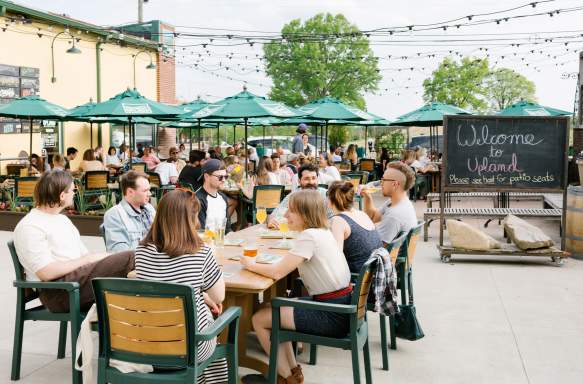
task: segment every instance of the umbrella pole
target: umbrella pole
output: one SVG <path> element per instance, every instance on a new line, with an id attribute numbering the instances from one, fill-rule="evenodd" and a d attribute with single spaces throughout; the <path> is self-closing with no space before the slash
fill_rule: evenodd
<path id="1" fill-rule="evenodd" d="M 124 122 L 123 127 L 123 139 L 122 143 L 125 144 L 126 144 L 125 138 L 126 136 L 126 126 Z"/>
<path id="2" fill-rule="evenodd" d="M 93 137 L 92 122 L 90 122 L 90 148 L 93 148 Z"/>
<path id="3" fill-rule="evenodd" d="M 364 147 L 364 152 L 365 156 L 364 157 L 366 158 L 368 146 L 368 139 L 367 134 L 368 126 L 365 125 L 365 134 Z"/>
<path id="4" fill-rule="evenodd" d="M 325 141 L 322 143 L 324 148 L 325 147 L 326 147 L 328 143 L 328 120 L 326 120 L 325 131 Z"/>
<path id="5" fill-rule="evenodd" d="M 217 123 L 217 146 L 220 146 L 220 123 Z"/>
<path id="6" fill-rule="evenodd" d="M 201 121 L 202 120 L 198 119 L 198 148 L 200 151 L 201 147 Z"/>
<path id="7" fill-rule="evenodd" d="M 29 150 L 29 177 L 32 169 L 32 152 L 33 132 L 33 122 L 32 117 L 33 116 L 29 117 L 30 127 L 30 131 Z"/>
<path id="8" fill-rule="evenodd" d="M 244 143 L 245 159 L 245 171 L 246 179 L 248 176 L 248 164 L 249 156 L 247 150 L 247 140 L 248 130 L 247 125 L 248 119 L 246 118 L 244 118 L 244 131 L 245 139 Z"/>
<path id="9" fill-rule="evenodd" d="M 318 148 L 318 125 L 316 125 L 315 128 L 315 146 L 317 150 Z M 321 150 L 321 143 L 320 145 L 320 152 Z"/>
<path id="10" fill-rule="evenodd" d="M 128 127 L 129 133 L 130 149 L 129 166 L 129 170 L 133 169 L 132 168 L 132 153 L 134 149 L 135 139 L 135 137 L 133 141 L 132 138 L 132 121 L 131 116 L 128 116 Z"/>
<path id="11" fill-rule="evenodd" d="M 262 129 L 263 135 L 262 141 L 264 144 L 265 140 L 265 125 L 263 125 L 263 131 Z"/>
<path id="12" fill-rule="evenodd" d="M 192 127 L 189 127 L 189 139 L 190 147 L 190 151 L 192 151 Z"/>
<path id="13" fill-rule="evenodd" d="M 233 127 L 233 146 L 235 145 L 236 141 L 236 124 L 234 124 Z"/>

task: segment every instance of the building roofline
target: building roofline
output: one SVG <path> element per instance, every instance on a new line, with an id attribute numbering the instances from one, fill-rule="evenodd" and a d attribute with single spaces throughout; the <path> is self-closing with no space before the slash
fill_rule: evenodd
<path id="1" fill-rule="evenodd" d="M 65 27 L 75 28 L 91 32 L 101 37 L 106 41 L 118 41 L 130 45 L 148 48 L 154 50 L 158 50 L 158 43 L 150 40 L 144 40 L 123 34 L 120 39 L 121 32 L 113 29 L 105 29 L 97 25 L 74 19 L 64 15 L 60 15 L 31 8 L 10 1 L 0 0 L 0 16 L 5 16 L 9 13 L 16 14 L 20 14 L 40 21 L 61 25 Z"/>

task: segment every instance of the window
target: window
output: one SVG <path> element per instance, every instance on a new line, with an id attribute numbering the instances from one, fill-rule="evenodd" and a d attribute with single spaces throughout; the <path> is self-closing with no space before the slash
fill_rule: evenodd
<path id="1" fill-rule="evenodd" d="M 39 69 L 35 68 L 13 66 L 0 64 L 0 104 L 6 104 L 17 98 L 31 95 L 38 94 L 40 86 L 39 79 Z M 0 117 L 0 133 L 28 133 L 30 129 L 30 125 L 28 121 L 16 119 Z M 33 121 L 33 132 L 39 132 L 41 126 L 40 121 Z"/>

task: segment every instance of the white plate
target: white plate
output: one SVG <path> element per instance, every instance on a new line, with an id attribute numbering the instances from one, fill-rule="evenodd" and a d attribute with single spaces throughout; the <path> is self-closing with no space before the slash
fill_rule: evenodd
<path id="1" fill-rule="evenodd" d="M 271 264 L 279 262 L 283 257 L 283 256 L 275 254 L 265 253 L 260 253 L 257 257 L 256 263 L 269 264 Z M 242 255 L 234 255 L 229 258 L 230 260 L 234 260 L 236 261 L 240 260 L 240 259 Z"/>

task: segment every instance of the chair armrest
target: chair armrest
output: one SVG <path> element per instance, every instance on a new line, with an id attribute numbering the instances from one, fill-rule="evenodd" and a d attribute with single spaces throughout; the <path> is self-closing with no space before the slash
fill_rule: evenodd
<path id="1" fill-rule="evenodd" d="M 195 337 L 196 341 L 206 341 L 211 340 L 219 334 L 229 325 L 234 321 L 238 321 L 241 314 L 241 307 L 230 307 L 222 314 L 216 319 L 212 325 L 196 335 Z"/>
<path id="2" fill-rule="evenodd" d="M 68 291 L 72 291 L 79 290 L 79 283 L 75 282 L 38 282 L 26 281 L 28 282 L 20 281 L 14 281 L 12 286 L 19 288 L 25 288 L 48 289 L 62 289 Z"/>
<path id="3" fill-rule="evenodd" d="M 338 313 L 343 314 L 349 314 L 356 313 L 356 306 L 353 305 L 335 304 L 326 303 L 309 300 L 301 299 L 274 298 L 271 302 L 272 308 L 278 308 L 283 306 L 287 306 L 297 308 L 307 309 Z"/>

